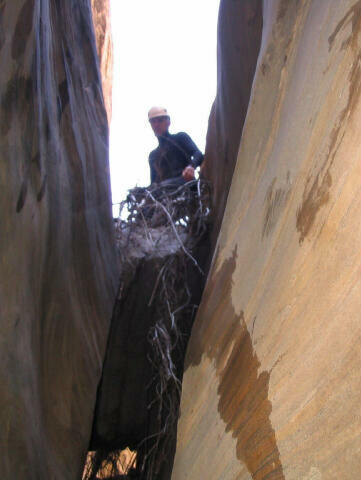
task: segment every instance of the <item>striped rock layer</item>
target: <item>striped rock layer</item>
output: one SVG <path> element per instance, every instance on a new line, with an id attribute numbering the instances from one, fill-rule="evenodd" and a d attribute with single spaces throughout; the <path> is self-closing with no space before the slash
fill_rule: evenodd
<path id="1" fill-rule="evenodd" d="M 118 273 L 112 223 L 108 155 L 108 132 L 99 71 L 90 4 L 89 0 L 2 0 L 0 4 L 0 99 L 1 109 L 0 126 L 1 190 L 0 201 L 1 223 L 0 246 L 0 443 L 1 447 L 0 470 L 3 479 L 67 480 L 80 478 L 90 438 L 97 385 L 100 377 L 108 329 L 116 290 Z"/>

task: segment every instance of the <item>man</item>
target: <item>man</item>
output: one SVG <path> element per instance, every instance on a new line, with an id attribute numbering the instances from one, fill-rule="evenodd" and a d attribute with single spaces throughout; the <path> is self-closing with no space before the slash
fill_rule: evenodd
<path id="1" fill-rule="evenodd" d="M 149 160 L 151 179 L 151 184 L 156 183 L 180 185 L 192 180 L 195 178 L 194 171 L 203 162 L 203 155 L 190 137 L 186 133 L 182 132 L 173 135 L 169 133 L 170 117 L 166 109 L 162 107 L 152 107 L 148 113 L 148 118 L 153 131 L 159 142 L 159 146 L 149 154 Z"/>

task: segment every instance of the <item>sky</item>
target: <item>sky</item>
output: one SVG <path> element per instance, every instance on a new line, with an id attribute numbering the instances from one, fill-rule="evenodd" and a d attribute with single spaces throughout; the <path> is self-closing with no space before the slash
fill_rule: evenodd
<path id="1" fill-rule="evenodd" d="M 114 49 L 113 107 L 110 131 L 110 162 L 113 205 L 125 198 L 127 190 L 135 186 L 147 186 L 150 182 L 148 155 L 158 144 L 149 124 L 146 112 L 153 106 L 163 106 L 168 109 L 171 117 L 170 132 L 186 131 L 204 152 L 209 113 L 216 93 L 216 61 L 217 23 L 219 0 L 111 0 L 111 15 Z M 115 204 L 112 214 L 117 215 L 118 208 Z"/>

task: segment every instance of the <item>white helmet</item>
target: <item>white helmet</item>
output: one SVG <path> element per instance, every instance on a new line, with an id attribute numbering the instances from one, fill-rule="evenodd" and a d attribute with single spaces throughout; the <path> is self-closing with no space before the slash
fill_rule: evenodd
<path id="1" fill-rule="evenodd" d="M 170 119 L 170 116 L 166 108 L 162 107 L 157 107 L 155 106 L 150 109 L 148 113 L 148 119 L 150 120 L 154 118 L 161 117 L 169 117 Z"/>

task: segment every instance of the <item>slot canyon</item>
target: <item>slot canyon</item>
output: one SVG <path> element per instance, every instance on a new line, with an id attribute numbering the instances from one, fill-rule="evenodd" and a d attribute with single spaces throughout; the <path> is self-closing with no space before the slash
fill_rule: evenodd
<path id="1" fill-rule="evenodd" d="M 200 304 L 194 319 L 190 314 L 182 319 L 188 330 L 180 334 L 190 340 L 174 363 L 183 387 L 175 394 L 179 419 L 161 469 L 145 477 L 141 471 L 110 476 L 104 472 L 90 478 L 132 478 L 162 480 L 353 480 L 361 477 L 361 347 L 361 119 L 361 0 L 220 0 L 218 23 L 217 92 L 210 114 L 202 176 L 211 186 L 211 220 L 206 234 L 191 252 L 202 267 L 197 270 L 194 258 L 178 245 L 176 266 L 193 286 L 191 304 Z M 81 480 L 89 451 L 130 448 L 141 452 L 142 438 L 154 434 L 153 416 L 144 394 L 148 380 L 146 339 L 158 307 L 154 297 L 165 259 L 174 259 L 175 249 L 151 258 L 140 258 L 131 277 L 126 271 L 114 230 L 108 157 L 109 127 L 112 111 L 112 44 L 109 0 L 0 0 L 0 59 L 3 70 L 0 79 L 1 230 L 0 241 L 0 376 L 1 454 L 0 467 L 4 480 Z M 179 279 L 174 276 L 174 289 L 179 288 Z"/>

